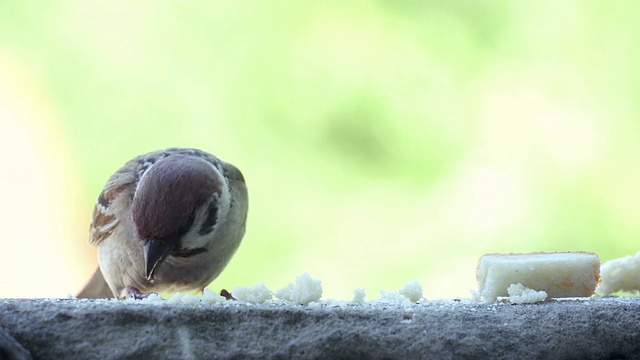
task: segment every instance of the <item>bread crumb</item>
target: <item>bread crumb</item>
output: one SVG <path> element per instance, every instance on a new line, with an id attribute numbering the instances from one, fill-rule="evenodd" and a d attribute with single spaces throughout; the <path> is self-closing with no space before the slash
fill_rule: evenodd
<path id="1" fill-rule="evenodd" d="M 211 290 L 207 288 L 205 288 L 203 294 L 202 299 L 201 299 L 203 303 L 214 304 L 219 304 L 223 303 L 227 300 L 222 296 Z"/>
<path id="2" fill-rule="evenodd" d="M 140 300 L 143 303 L 161 303 L 164 301 L 161 295 L 160 295 L 156 293 L 152 293 L 147 296 L 147 297 Z"/>
<path id="3" fill-rule="evenodd" d="M 234 298 L 238 300 L 250 303 L 257 304 L 261 304 L 267 301 L 272 299 L 273 295 L 273 291 L 267 288 L 266 283 L 257 284 L 257 285 L 242 287 L 238 286 L 233 289 L 232 293 Z"/>
<path id="4" fill-rule="evenodd" d="M 403 305 L 409 305 L 418 301 L 422 298 L 423 291 L 421 286 L 417 280 L 413 280 L 404 284 L 399 291 L 395 292 L 388 292 L 384 290 L 380 290 L 380 294 L 381 296 L 378 301 Z"/>
<path id="5" fill-rule="evenodd" d="M 509 302 L 516 304 L 520 304 L 542 302 L 547 298 L 547 293 L 544 291 L 538 291 L 525 287 L 520 283 L 512 284 L 508 287 L 507 292 L 509 296 Z"/>
<path id="6" fill-rule="evenodd" d="M 201 299 L 201 296 L 197 296 L 192 294 L 186 294 L 181 298 L 181 302 L 184 304 L 187 304 L 192 305 L 199 304 Z"/>
<path id="7" fill-rule="evenodd" d="M 399 294 L 405 297 L 414 303 L 420 300 L 423 294 L 423 290 L 421 286 L 417 280 L 412 280 L 412 281 L 405 283 L 399 291 Z"/>
<path id="8" fill-rule="evenodd" d="M 168 303 L 181 303 L 182 301 L 182 297 L 183 297 L 186 295 L 179 292 L 174 294 L 169 298 L 167 300 Z"/>
<path id="9" fill-rule="evenodd" d="M 635 256 L 631 255 L 620 258 L 607 261 L 601 267 L 601 273 L 600 273 L 602 281 L 597 289 L 597 292 L 606 295 L 619 291 L 639 292 L 640 288 L 640 251 Z"/>
<path id="10" fill-rule="evenodd" d="M 291 283 L 276 292 L 275 296 L 279 299 L 303 305 L 307 305 L 312 302 L 317 301 L 321 298 L 323 292 L 321 282 L 320 280 L 314 279 L 307 273 L 297 276 L 295 283 Z"/>
<path id="11" fill-rule="evenodd" d="M 377 302 L 379 302 L 408 306 L 412 304 L 408 298 L 404 296 L 399 294 L 399 292 L 388 292 L 384 290 L 380 290 L 380 297 Z"/>
<path id="12" fill-rule="evenodd" d="M 362 304 L 365 302 L 366 294 L 365 289 L 363 288 L 355 288 L 353 292 L 354 296 L 353 297 L 353 302 L 355 303 Z"/>

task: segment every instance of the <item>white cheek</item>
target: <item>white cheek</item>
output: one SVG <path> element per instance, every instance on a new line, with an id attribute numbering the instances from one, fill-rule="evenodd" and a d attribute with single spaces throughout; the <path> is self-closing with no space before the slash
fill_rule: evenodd
<path id="1" fill-rule="evenodd" d="M 218 207 L 219 211 L 217 223 L 221 223 L 226 217 L 228 213 L 231 203 L 231 198 L 230 191 L 229 187 L 225 185 L 220 196 L 218 200 Z M 226 180 L 225 183 L 226 185 Z"/>
<path id="2" fill-rule="evenodd" d="M 202 206 L 198 211 L 194 220 L 193 226 L 189 232 L 183 236 L 182 243 L 182 248 L 194 248 L 209 247 L 211 244 L 211 239 L 215 237 L 218 232 L 218 228 L 224 223 L 228 214 L 231 202 L 230 190 L 225 179 L 216 169 L 216 173 L 219 177 L 219 179 L 224 185 L 221 193 L 218 199 L 218 211 L 216 224 L 214 226 L 213 231 L 205 235 L 200 235 L 199 232 L 208 214 L 208 201 L 206 206 Z"/>
<path id="3" fill-rule="evenodd" d="M 195 218 L 192 226 L 189 232 L 183 236 L 182 243 L 182 248 L 197 248 L 206 247 L 208 241 L 211 234 L 204 235 L 200 235 L 199 232 L 201 225 L 205 220 L 207 216 L 207 206 L 204 206 L 199 209 Z"/>
<path id="4" fill-rule="evenodd" d="M 207 244 L 209 243 L 211 238 L 215 233 L 215 231 L 203 236 L 198 234 L 197 228 L 195 231 L 193 230 L 183 236 L 182 245 L 183 248 L 193 249 L 198 248 L 208 248 Z"/>

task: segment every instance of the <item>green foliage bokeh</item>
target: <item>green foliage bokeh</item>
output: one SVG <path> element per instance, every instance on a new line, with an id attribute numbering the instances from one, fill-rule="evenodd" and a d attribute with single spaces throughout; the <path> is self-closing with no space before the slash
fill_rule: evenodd
<path id="1" fill-rule="evenodd" d="M 364 285 L 374 298 L 378 288 L 393 290 L 412 278 L 446 289 L 433 295 L 465 296 L 478 257 L 487 252 L 584 250 L 597 252 L 604 261 L 638 251 L 640 184 L 639 100 L 640 24 L 634 15 L 640 8 L 637 2 L 395 1 L 240 1 L 84 1 L 36 2 L 7 0 L 0 2 L 0 53 L 13 57 L 37 74 L 58 113 L 66 140 L 88 199 L 94 199 L 107 177 L 125 161 L 139 153 L 170 146 L 190 146 L 207 150 L 243 169 L 250 190 L 251 208 L 248 232 L 242 248 L 213 288 L 266 283 L 276 289 L 304 270 L 323 280 L 328 297 L 348 298 L 350 289 Z"/>

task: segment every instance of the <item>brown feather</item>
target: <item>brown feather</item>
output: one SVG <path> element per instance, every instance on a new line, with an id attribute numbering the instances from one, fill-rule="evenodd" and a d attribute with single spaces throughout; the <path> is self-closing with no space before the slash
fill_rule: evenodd
<path id="1" fill-rule="evenodd" d="M 235 182 L 245 183 L 242 174 L 236 168 L 203 151 L 185 148 L 170 148 L 141 155 L 127 162 L 109 178 L 98 198 L 94 207 L 90 229 L 89 243 L 99 245 L 104 241 L 117 241 L 122 242 L 140 240 L 140 247 L 146 241 L 170 242 L 177 241 L 192 227 L 196 210 L 215 196 L 220 196 L 222 189 L 226 189 L 226 180 L 204 175 L 212 166 Z M 96 298 L 113 297 L 99 268 L 77 297 Z M 243 213 L 237 213 L 243 217 L 241 224 L 234 222 L 234 226 L 242 227 L 237 231 L 228 230 L 233 247 L 225 256 L 222 266 L 223 268 L 242 238 L 246 216 L 246 204 Z M 218 222 L 218 211 L 214 206 L 209 212 L 205 226 L 206 230 L 212 229 Z M 176 256 L 190 257 L 198 253 L 206 252 L 206 249 L 186 249 L 176 248 Z M 117 230 L 124 224 L 134 228 Z M 246 203 L 246 190 L 240 195 Z M 122 236 L 134 237 L 136 239 L 123 239 Z M 117 289 L 121 284 L 116 282 L 113 286 Z M 186 281 L 182 278 L 177 280 L 170 277 L 173 281 Z M 191 161 L 194 157 L 203 161 Z M 231 198 L 231 208 L 235 201 Z M 109 271 L 106 276 L 114 276 Z M 197 287 L 205 286 L 198 282 Z"/>
<path id="2" fill-rule="evenodd" d="M 90 230 L 89 243 L 97 245 L 109 236 L 119 221 L 115 214 L 113 207 L 115 202 L 120 201 L 131 201 L 125 197 L 132 195 L 135 190 L 136 182 L 136 171 L 139 166 L 135 159 L 128 162 L 109 178 L 103 190 L 100 194 L 94 208 Z"/>

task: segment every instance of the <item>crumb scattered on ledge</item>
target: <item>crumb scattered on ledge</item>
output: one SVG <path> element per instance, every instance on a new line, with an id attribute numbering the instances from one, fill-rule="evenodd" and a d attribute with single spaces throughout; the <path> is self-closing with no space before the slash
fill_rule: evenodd
<path id="1" fill-rule="evenodd" d="M 202 298 L 202 302 L 204 303 L 213 304 L 221 304 L 227 301 L 227 299 L 213 291 L 209 290 L 210 289 L 205 288 L 203 292 Z"/>
<path id="2" fill-rule="evenodd" d="M 296 277 L 295 283 L 290 283 L 286 286 L 275 293 L 276 298 L 298 304 L 305 305 L 320 300 L 323 292 L 321 281 L 317 279 L 313 279 L 308 273 L 305 273 Z"/>
<path id="3" fill-rule="evenodd" d="M 246 302 L 254 304 L 261 304 L 273 299 L 273 292 L 267 287 L 265 283 L 255 285 L 242 287 L 240 286 L 234 288 L 232 293 L 233 293 L 235 299 Z"/>
<path id="4" fill-rule="evenodd" d="M 596 292 L 606 295 L 619 291 L 636 292 L 640 291 L 640 251 L 634 256 L 631 255 L 620 258 L 607 261 L 601 266 L 600 277 L 601 275 L 601 282 Z"/>
<path id="5" fill-rule="evenodd" d="M 509 297 L 509 302 L 516 304 L 529 304 L 544 301 L 547 297 L 547 293 L 544 291 L 538 291 L 525 287 L 520 283 L 515 284 L 511 284 L 507 290 Z"/>
<path id="6" fill-rule="evenodd" d="M 422 298 L 423 294 L 423 290 L 421 286 L 417 280 L 413 280 L 408 282 L 403 285 L 399 291 L 400 295 L 405 297 L 414 303 L 418 301 Z"/>
<path id="7" fill-rule="evenodd" d="M 366 297 L 366 293 L 364 288 L 355 288 L 353 292 L 354 296 L 353 297 L 353 301 L 354 303 L 361 304 L 365 302 Z"/>
<path id="8" fill-rule="evenodd" d="M 387 303 L 393 303 L 403 305 L 409 305 L 417 302 L 422 299 L 423 292 L 422 287 L 417 280 L 413 280 L 404 284 L 399 291 L 395 292 L 389 292 L 384 290 L 380 290 L 380 298 L 376 301 Z"/>

